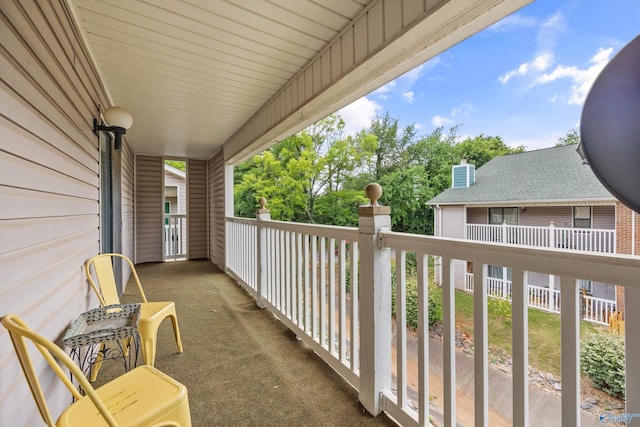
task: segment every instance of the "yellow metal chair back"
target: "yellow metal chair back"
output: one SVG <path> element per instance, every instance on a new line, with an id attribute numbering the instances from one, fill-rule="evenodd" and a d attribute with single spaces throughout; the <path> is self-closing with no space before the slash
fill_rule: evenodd
<path id="1" fill-rule="evenodd" d="M 21 366 L 41 416 L 48 426 L 73 426 L 106 425 L 113 427 L 122 425 L 133 426 L 191 426 L 190 415 L 186 387 L 152 367 L 144 365 L 128 372 L 95 390 L 78 367 L 64 351 L 49 340 L 31 330 L 22 319 L 10 313 L 2 318 L 2 324 L 8 330 Z M 75 402 L 65 409 L 55 423 L 53 419 L 26 344 L 26 340 L 30 340 L 52 369 L 73 395 Z M 81 395 L 71 381 L 69 373 L 78 381 L 79 386 L 85 391 L 85 396 Z"/>
<path id="2" fill-rule="evenodd" d="M 144 293 L 139 277 L 131 260 L 122 254 L 108 253 L 95 256 L 85 262 L 85 269 L 87 278 L 103 306 L 121 303 L 117 290 L 113 268 L 113 258 L 120 258 L 128 264 L 140 295 L 143 302 L 140 305 L 140 315 L 138 327 L 142 343 L 143 356 L 146 364 L 153 366 L 155 361 L 157 332 L 160 324 L 165 318 L 170 318 L 173 326 L 174 335 L 179 353 L 183 352 L 176 311 L 174 302 L 169 301 L 161 302 L 149 302 Z M 92 374 L 94 380 L 100 368 L 100 363 L 97 363 Z"/>

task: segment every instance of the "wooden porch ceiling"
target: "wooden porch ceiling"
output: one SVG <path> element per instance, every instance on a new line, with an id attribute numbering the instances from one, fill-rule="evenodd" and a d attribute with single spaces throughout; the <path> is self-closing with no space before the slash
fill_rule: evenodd
<path id="1" fill-rule="evenodd" d="M 68 0 L 86 42 L 113 103 L 130 110 L 135 120 L 127 136 L 136 153 L 206 159 L 230 142 L 234 146 L 225 157 L 237 161 L 357 99 L 526 4 L 530 0 L 164 0 Z M 354 52 L 342 42 L 341 55 L 327 54 L 348 31 Z M 301 82 L 291 91 L 292 82 L 310 70 L 314 70 L 313 83 Z M 358 57 L 358 42 L 366 45 L 364 57 Z M 277 97 L 288 90 L 288 104 Z M 272 134 L 251 148 L 266 132 Z M 403 36 L 411 32 L 411 38 L 402 41 Z M 271 109 L 262 116 L 258 113 L 265 109 Z M 108 106 L 95 106 L 102 111 Z M 348 51 L 351 56 L 344 65 Z"/>

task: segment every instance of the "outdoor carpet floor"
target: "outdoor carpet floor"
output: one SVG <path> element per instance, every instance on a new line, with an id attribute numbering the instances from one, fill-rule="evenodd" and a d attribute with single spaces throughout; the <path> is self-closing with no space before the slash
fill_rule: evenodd
<path id="1" fill-rule="evenodd" d="M 392 426 L 396 424 L 383 414 L 375 418 L 366 414 L 359 403 L 357 391 L 326 364 L 268 311 L 257 307 L 253 298 L 233 280 L 207 260 L 140 264 L 136 268 L 149 301 L 175 301 L 184 353 L 178 355 L 170 320 L 163 321 L 158 334 L 155 367 L 184 384 L 188 391 L 193 426 Z M 105 362 L 96 385 L 122 373 L 122 366 L 114 362 Z M 121 302 L 138 302 L 135 283 L 130 281 Z"/>

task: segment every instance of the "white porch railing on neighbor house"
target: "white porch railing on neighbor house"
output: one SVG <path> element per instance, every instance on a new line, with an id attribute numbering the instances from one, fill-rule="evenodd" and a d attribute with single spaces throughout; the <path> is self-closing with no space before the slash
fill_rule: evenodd
<path id="1" fill-rule="evenodd" d="M 528 301 L 529 307 L 536 308 L 559 314 L 560 312 L 560 291 L 557 289 L 549 289 L 551 288 L 532 285 L 528 285 Z"/>
<path id="2" fill-rule="evenodd" d="M 466 238 L 475 241 L 512 244 L 527 246 L 553 248 L 561 248 L 588 252 L 615 253 L 615 230 L 609 229 L 595 229 L 555 227 L 552 221 L 549 227 L 509 225 L 505 223 L 498 225 L 476 224 L 466 224 Z"/>
<path id="3" fill-rule="evenodd" d="M 640 259 L 631 256 L 569 252 L 556 249 L 530 248 L 390 232 L 390 217 L 382 206 L 360 207 L 360 228 L 335 227 L 271 221 L 265 211 L 254 220 L 227 217 L 227 271 L 256 296 L 257 304 L 271 311 L 358 390 L 361 403 L 373 415 L 385 410 L 403 425 L 429 425 L 429 382 L 428 279 L 427 256 L 441 257 L 442 263 L 443 330 L 443 377 L 444 395 L 441 401 L 445 425 L 454 425 L 456 418 L 456 382 L 454 258 L 471 261 L 475 271 L 483 271 L 474 276 L 474 417 L 476 426 L 487 426 L 489 410 L 487 284 L 484 265 L 501 265 L 512 270 L 511 294 L 512 298 L 513 424 L 529 426 L 528 329 L 528 311 L 529 293 L 524 285 L 527 270 L 560 276 L 561 310 L 561 425 L 580 425 L 579 302 L 577 279 L 614 283 L 625 287 L 627 300 L 640 301 Z M 407 330 L 403 324 L 407 314 L 405 259 L 407 252 L 416 254 L 418 276 L 418 347 L 414 355 L 407 345 Z M 637 328 L 626 328 L 627 394 L 627 412 L 637 411 L 640 405 L 640 333 Z M 392 340 L 391 295 L 392 250 L 396 255 L 396 339 Z M 640 322 L 638 309 L 626 312 L 626 323 Z M 408 385 L 407 373 L 416 368 L 417 387 Z M 392 366 L 392 352 L 395 345 L 397 363 Z"/>
<path id="4" fill-rule="evenodd" d="M 165 260 L 170 260 L 175 259 L 186 258 L 187 254 L 186 247 L 186 214 L 165 214 L 164 237 L 164 246 Z"/>
<path id="5" fill-rule="evenodd" d="M 602 325 L 608 325 L 609 318 L 616 309 L 616 305 L 615 301 L 605 299 L 582 294 L 578 297 L 582 301 L 581 310 L 581 318 L 583 320 Z M 560 290 L 554 289 L 528 284 L 528 307 L 535 308 L 559 314 L 560 312 Z M 511 281 L 488 277 L 486 277 L 488 297 L 497 298 L 511 301 Z M 469 292 L 473 292 L 473 273 L 465 273 L 465 291 Z"/>

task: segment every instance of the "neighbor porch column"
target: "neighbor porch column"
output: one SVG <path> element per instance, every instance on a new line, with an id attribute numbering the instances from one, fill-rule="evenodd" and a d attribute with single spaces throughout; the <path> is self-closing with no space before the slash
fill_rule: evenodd
<path id="1" fill-rule="evenodd" d="M 390 249 L 379 247 L 379 231 L 389 230 L 391 225 L 389 206 L 380 206 L 377 201 L 383 192 L 379 184 L 368 184 L 366 194 L 371 201 L 370 205 L 359 207 L 360 295 L 360 364 L 359 398 L 366 411 L 377 416 L 381 411 L 380 399 L 382 392 L 391 387 L 391 344 L 392 336 L 391 313 L 391 286 Z"/>

